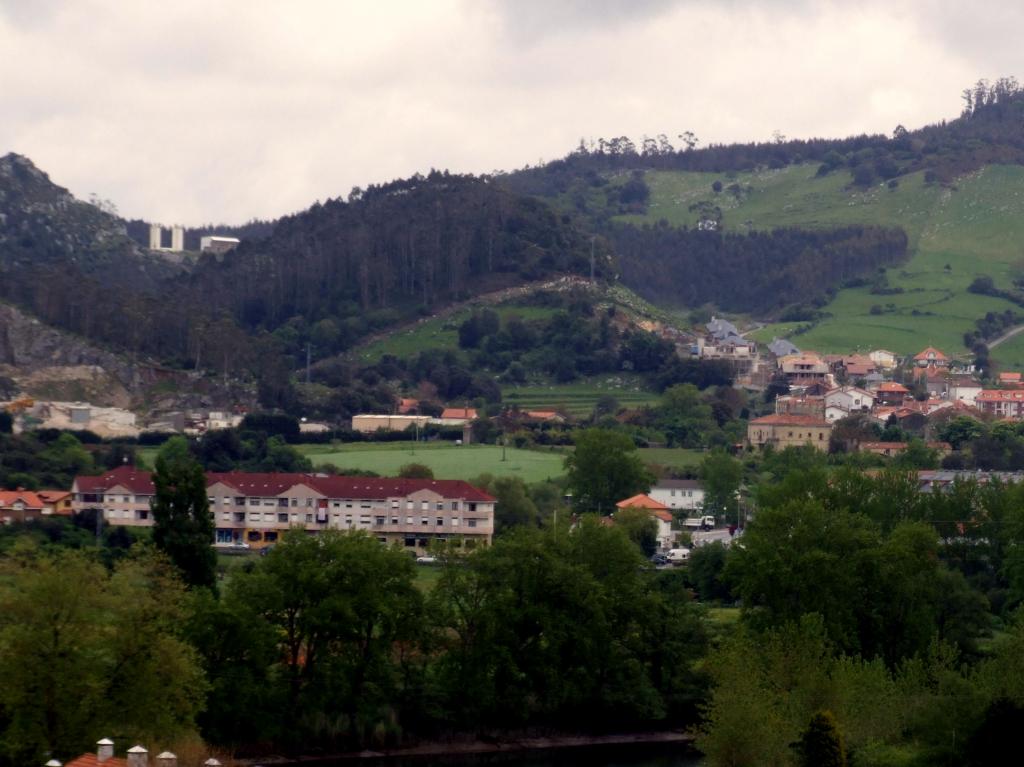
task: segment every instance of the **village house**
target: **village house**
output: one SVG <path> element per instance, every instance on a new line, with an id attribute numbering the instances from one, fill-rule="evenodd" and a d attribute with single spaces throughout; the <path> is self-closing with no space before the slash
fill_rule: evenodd
<path id="1" fill-rule="evenodd" d="M 783 395 L 776 398 L 775 403 L 775 412 L 779 414 L 802 415 L 810 415 L 824 418 L 825 413 L 825 400 L 824 396 Z"/>
<path id="2" fill-rule="evenodd" d="M 814 384 L 832 385 L 828 365 L 817 355 L 811 352 L 803 352 L 796 355 L 790 355 L 783 357 L 778 360 L 779 367 L 785 377 L 788 384 L 792 387 L 806 386 Z"/>
<path id="3" fill-rule="evenodd" d="M 898 356 L 893 352 L 886 350 L 874 350 L 867 355 L 879 370 L 891 371 L 897 367 L 899 360 Z"/>
<path id="4" fill-rule="evenodd" d="M 983 412 L 1001 418 L 1018 420 L 1024 417 L 1024 389 L 983 389 L 975 399 L 975 406 Z"/>
<path id="5" fill-rule="evenodd" d="M 32 491 L 26 491 L 23 487 L 12 491 L 0 490 L 0 523 L 8 525 L 14 522 L 24 522 L 36 520 L 43 516 L 45 504 L 38 494 Z"/>
<path id="6" fill-rule="evenodd" d="M 771 355 L 777 358 L 800 354 L 800 349 L 787 339 L 772 338 L 774 339 L 766 346 Z"/>
<path id="7" fill-rule="evenodd" d="M 975 406 L 975 401 L 977 397 L 983 389 L 981 383 L 975 379 L 969 376 L 957 376 L 950 379 L 947 391 L 947 398 L 952 402 L 961 402 L 971 406 Z"/>
<path id="8" fill-rule="evenodd" d="M 929 346 L 913 357 L 913 363 L 916 368 L 939 368 L 946 369 L 950 367 L 950 360 L 945 354 L 933 347 Z"/>
<path id="9" fill-rule="evenodd" d="M 842 386 L 829 391 L 824 397 L 827 418 L 829 409 L 836 411 L 841 411 L 846 414 L 869 411 L 874 406 L 875 396 L 870 392 L 854 386 Z"/>
<path id="10" fill-rule="evenodd" d="M 364 530 L 386 545 L 399 545 L 417 553 L 425 552 L 433 541 L 461 541 L 468 547 L 491 543 L 495 498 L 461 480 L 371 478 L 289 473 L 207 473 L 207 493 L 216 530 L 214 543 L 223 544 L 242 542 L 256 549 L 276 542 L 282 533 L 295 526 L 312 533 L 327 529 Z M 151 504 L 154 492 L 151 473 L 124 466 L 97 477 L 77 476 L 72 487 L 74 510 L 100 509 L 107 524 L 131 526 L 152 526 Z"/>
<path id="11" fill-rule="evenodd" d="M 877 366 L 869 357 L 862 355 L 826 355 L 824 360 L 829 366 L 830 370 L 834 375 L 843 377 L 847 380 L 853 380 L 862 379 L 873 373 L 877 372 Z"/>
<path id="12" fill-rule="evenodd" d="M 888 457 L 895 456 L 905 451 L 910 443 L 904 442 L 863 442 L 858 445 L 861 452 L 867 452 Z M 947 455 L 952 452 L 952 448 L 950 444 L 945 442 L 927 442 L 926 446 L 937 451 L 942 455 Z"/>
<path id="13" fill-rule="evenodd" d="M 908 388 L 897 382 L 884 382 L 879 384 L 874 393 L 875 397 L 875 403 L 880 406 L 892 406 L 897 407 L 902 405 L 910 393 Z"/>
<path id="14" fill-rule="evenodd" d="M 650 489 L 648 496 L 672 510 L 699 511 L 703 509 L 705 493 L 702 483 L 697 480 L 687 479 L 663 479 Z"/>
<path id="15" fill-rule="evenodd" d="M 353 431 L 364 433 L 373 433 L 379 430 L 390 431 L 403 431 L 417 426 L 421 428 L 428 424 L 431 420 L 429 416 L 411 415 L 361 414 L 352 416 L 351 427 Z"/>
<path id="16" fill-rule="evenodd" d="M 658 549 L 665 552 L 673 547 L 674 536 L 672 529 L 673 516 L 665 505 L 644 494 L 639 494 L 615 504 L 618 510 L 633 509 L 640 509 L 648 513 L 657 524 L 656 536 Z"/>
<path id="17" fill-rule="evenodd" d="M 752 448 L 762 449 L 770 446 L 778 450 L 806 445 L 810 445 L 825 452 L 829 449 L 829 439 L 833 426 L 823 419 L 811 416 L 774 414 L 751 420 L 748 425 L 748 442 Z"/>
<path id="18" fill-rule="evenodd" d="M 1021 387 L 1024 383 L 1022 380 L 1022 374 L 1018 372 L 1005 371 L 998 374 L 998 383 L 1000 386 L 1011 387 Z"/>

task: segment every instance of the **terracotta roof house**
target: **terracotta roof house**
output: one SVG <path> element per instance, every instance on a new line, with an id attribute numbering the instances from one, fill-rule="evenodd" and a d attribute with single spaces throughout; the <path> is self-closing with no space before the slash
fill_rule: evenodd
<path id="1" fill-rule="evenodd" d="M 1007 371 L 1005 372 L 1000 372 L 998 376 L 998 382 L 1003 385 L 1022 385 L 1022 374 L 1019 372 L 1013 372 Z"/>
<path id="2" fill-rule="evenodd" d="M 659 549 L 664 550 L 671 548 L 673 537 L 671 526 L 673 521 L 673 515 L 665 505 L 644 494 L 639 494 L 632 497 L 616 503 L 617 509 L 622 510 L 633 508 L 646 511 L 657 523 L 657 538 Z"/>
<path id="3" fill-rule="evenodd" d="M 659 511 L 668 511 L 668 507 L 645 494 L 638 494 L 616 503 L 616 507 L 620 509 L 629 508 L 641 508 L 646 510 Z"/>
<path id="4" fill-rule="evenodd" d="M 411 398 L 400 398 L 397 407 L 397 413 L 400 415 L 407 415 L 416 414 L 419 404 L 418 400 Z"/>
<path id="5" fill-rule="evenodd" d="M 910 393 L 909 389 L 901 384 L 896 382 L 884 382 L 879 385 L 875 391 L 875 396 L 877 404 L 885 406 L 897 406 L 901 405 Z"/>
<path id="6" fill-rule="evenodd" d="M 62 516 L 71 516 L 73 513 L 72 495 L 69 491 L 55 490 L 41 490 L 36 492 L 45 505 L 44 514 L 52 514 Z"/>
<path id="7" fill-rule="evenodd" d="M 21 489 L 10 491 L 0 490 L 0 522 L 7 524 L 14 522 L 20 522 L 31 521 L 39 518 L 43 515 L 46 505 L 36 492 Z"/>
<path id="8" fill-rule="evenodd" d="M 913 360 L 916 367 L 949 367 L 950 361 L 946 355 L 937 349 L 929 346 L 914 356 Z"/>

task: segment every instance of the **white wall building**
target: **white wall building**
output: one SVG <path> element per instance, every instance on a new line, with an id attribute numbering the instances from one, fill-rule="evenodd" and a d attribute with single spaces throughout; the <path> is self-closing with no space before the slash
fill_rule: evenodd
<path id="1" fill-rule="evenodd" d="M 702 484 L 696 480 L 680 480 L 666 479 L 661 481 L 650 490 L 648 494 L 651 498 L 663 504 L 669 508 L 687 511 L 698 511 L 703 509 L 705 494 Z"/>

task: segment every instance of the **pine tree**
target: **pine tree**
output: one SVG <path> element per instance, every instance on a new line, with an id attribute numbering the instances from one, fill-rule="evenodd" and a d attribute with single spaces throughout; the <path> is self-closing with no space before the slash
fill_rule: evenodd
<path id="1" fill-rule="evenodd" d="M 202 466 L 191 456 L 184 438 L 173 438 L 162 449 L 156 461 L 156 471 L 153 476 L 155 495 L 153 506 L 153 536 L 155 545 L 165 553 L 179 570 L 185 583 L 191 587 L 215 588 L 216 568 L 216 556 L 212 546 L 214 535 L 214 524 L 210 515 L 205 476 Z"/>
<path id="2" fill-rule="evenodd" d="M 843 739 L 834 715 L 829 711 L 823 711 L 813 715 L 808 726 L 795 746 L 798 756 L 798 764 L 802 767 L 846 767 L 847 763 Z"/>

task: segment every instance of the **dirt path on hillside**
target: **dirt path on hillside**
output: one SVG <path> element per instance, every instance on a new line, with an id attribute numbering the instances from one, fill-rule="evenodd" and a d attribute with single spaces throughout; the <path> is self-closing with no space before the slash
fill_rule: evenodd
<path id="1" fill-rule="evenodd" d="M 987 345 L 990 351 L 1004 342 L 1024 331 L 1024 325 L 1019 325 L 1010 329 Z"/>

